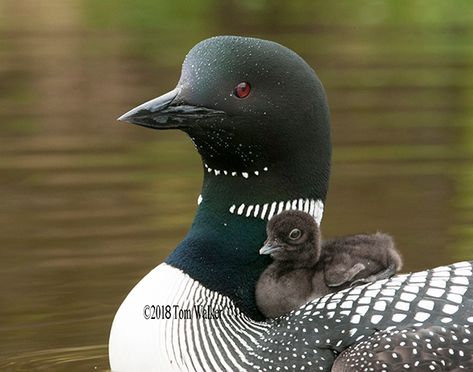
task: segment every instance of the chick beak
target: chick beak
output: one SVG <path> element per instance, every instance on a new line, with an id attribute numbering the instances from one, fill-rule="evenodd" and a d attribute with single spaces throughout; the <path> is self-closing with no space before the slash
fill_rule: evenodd
<path id="1" fill-rule="evenodd" d="M 281 247 L 273 242 L 267 240 L 264 245 L 259 251 L 259 254 L 262 255 L 268 255 L 272 253 L 281 249 Z"/>

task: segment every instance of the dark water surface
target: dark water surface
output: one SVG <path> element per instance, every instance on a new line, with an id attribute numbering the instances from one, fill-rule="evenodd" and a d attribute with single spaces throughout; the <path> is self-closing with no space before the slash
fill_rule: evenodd
<path id="1" fill-rule="evenodd" d="M 201 163 L 191 143 L 183 133 L 154 131 L 115 122 L 115 118 L 136 104 L 174 88 L 185 52 L 201 39 L 218 34 L 245 34 L 275 40 L 297 51 L 316 69 L 326 87 L 332 112 L 334 154 L 333 173 L 323 226 L 325 236 L 380 230 L 393 234 L 405 258 L 407 272 L 473 257 L 473 16 L 471 2 L 407 2 L 221 1 L 66 1 L 0 0 L 0 370 L 107 370 L 107 348 L 109 329 L 115 312 L 125 295 L 141 277 L 163 260 L 184 235 L 192 219 L 201 182 Z"/>

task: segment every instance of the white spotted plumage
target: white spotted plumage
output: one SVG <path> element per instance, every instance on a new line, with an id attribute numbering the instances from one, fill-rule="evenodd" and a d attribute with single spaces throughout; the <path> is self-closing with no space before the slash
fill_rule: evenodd
<path id="1" fill-rule="evenodd" d="M 172 370 L 195 371 L 234 370 L 243 371 L 252 370 L 269 371 L 287 368 L 329 371 L 334 360 L 333 350 L 347 350 L 342 355 L 350 355 L 350 360 L 359 367 L 379 363 L 367 354 L 355 354 L 365 346 L 390 351 L 390 356 L 413 367 L 418 358 L 413 358 L 421 352 L 437 354 L 451 343 L 464 354 L 473 352 L 473 346 L 470 328 L 473 324 L 473 298 L 470 284 L 459 285 L 457 278 L 464 278 L 469 284 L 472 277 L 468 274 L 471 263 L 461 265 L 467 270 L 457 271 L 454 265 L 442 269 L 450 275 L 439 278 L 435 270 L 397 276 L 393 278 L 349 289 L 313 300 L 299 309 L 274 321 L 256 322 L 241 313 L 229 298 L 208 289 L 179 270 L 165 264 L 158 266 L 133 289 L 118 312 L 113 324 L 110 345 L 110 359 L 114 370 Z M 145 304 L 170 305 L 183 309 L 199 305 L 223 310 L 218 319 L 200 319 L 195 316 L 188 319 L 175 319 L 145 320 L 141 314 Z M 413 360 L 405 360 L 396 348 L 411 347 Z M 447 363 L 457 363 L 458 353 L 453 353 Z M 439 279 L 445 285 L 441 296 L 438 290 Z M 414 286 L 420 290 L 416 296 L 412 294 Z M 417 281 L 418 277 L 425 278 L 424 284 Z M 423 329 L 434 329 L 428 332 Z"/>

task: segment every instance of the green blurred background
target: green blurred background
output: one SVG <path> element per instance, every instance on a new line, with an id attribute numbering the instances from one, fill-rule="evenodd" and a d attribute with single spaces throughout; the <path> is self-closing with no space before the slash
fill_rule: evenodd
<path id="1" fill-rule="evenodd" d="M 175 87 L 184 55 L 198 41 L 217 34 L 249 35 L 275 40 L 295 50 L 315 68 L 326 87 L 332 112 L 334 157 L 332 178 L 323 226 L 325 237 L 379 229 L 393 234 L 406 262 L 406 272 L 473 257 L 473 3 L 469 1 L 328 1 L 201 0 L 185 1 L 125 0 L 0 0 L 0 355 L 0 370 L 106 370 L 108 333 L 115 312 L 125 295 L 140 278 L 162 261 L 184 235 L 192 219 L 201 182 L 201 163 L 190 141 L 180 132 L 159 132 L 115 122 L 115 118 L 133 106 Z"/>

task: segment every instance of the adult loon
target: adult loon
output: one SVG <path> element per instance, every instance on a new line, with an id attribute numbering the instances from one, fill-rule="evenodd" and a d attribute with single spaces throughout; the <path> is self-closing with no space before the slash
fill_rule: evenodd
<path id="1" fill-rule="evenodd" d="M 264 246 L 260 249 L 260 254 L 269 254 L 273 261 L 263 272 L 256 285 L 256 302 L 259 310 L 269 319 L 286 314 L 313 299 L 359 284 L 364 284 L 391 277 L 402 267 L 402 260 L 394 245 L 393 239 L 389 235 L 378 233 L 370 235 L 366 234 L 353 235 L 331 240 L 322 246 L 320 230 L 312 216 L 302 211 L 291 210 L 281 212 L 269 221 L 267 227 L 267 239 Z"/>
<path id="2" fill-rule="evenodd" d="M 203 160 L 204 178 L 200 202 L 191 230 L 170 256 L 141 280 L 128 295 L 115 315 L 110 334 L 109 353 L 111 368 L 117 371 L 239 371 L 330 370 L 339 371 L 425 369 L 457 370 L 464 367 L 473 371 L 471 326 L 473 322 L 472 264 L 466 262 L 359 286 L 316 299 L 280 319 L 264 321 L 255 304 L 255 283 L 270 261 L 257 253 L 265 238 L 265 221 L 286 208 L 307 211 L 320 223 L 328 183 L 331 153 L 328 105 L 322 85 L 314 72 L 297 54 L 274 42 L 245 37 L 223 36 L 203 40 L 191 50 L 183 63 L 181 77 L 175 89 L 126 113 L 121 120 L 157 129 L 179 128 L 189 134 Z"/>

